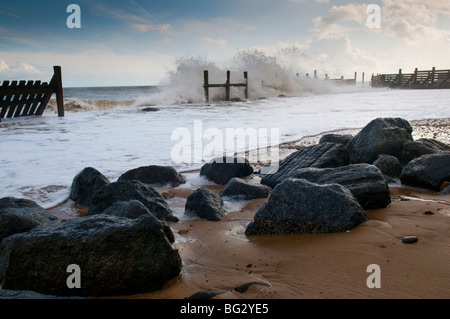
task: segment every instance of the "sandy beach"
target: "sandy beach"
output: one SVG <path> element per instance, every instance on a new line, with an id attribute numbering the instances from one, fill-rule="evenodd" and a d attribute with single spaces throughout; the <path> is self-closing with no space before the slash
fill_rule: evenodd
<path id="1" fill-rule="evenodd" d="M 390 189 L 392 202 L 387 208 L 367 211 L 370 220 L 345 233 L 256 236 L 244 236 L 245 227 L 253 218 L 256 212 L 266 199 L 259 199 L 246 202 L 240 210 L 230 212 L 220 223 L 199 219 L 187 220 L 169 224 L 176 238 L 175 246 L 179 250 L 183 263 L 181 275 L 166 284 L 161 290 L 151 293 L 117 297 L 139 299 L 182 299 L 203 291 L 214 295 L 215 299 L 356 299 L 364 298 L 401 299 L 450 299 L 448 268 L 450 260 L 450 195 L 438 196 L 436 192 L 391 184 Z M 423 121 L 411 121 L 414 138 L 431 137 L 449 143 L 449 120 L 427 120 Z M 196 188 L 171 188 L 163 193 L 170 203 L 183 207 L 186 199 Z M 285 155 L 302 147 L 317 143 L 321 134 L 280 146 Z M 371 273 L 366 269 L 374 263 L 380 267 L 381 288 L 368 288 L 367 280 Z M 408 245 L 401 240 L 406 236 L 417 236 L 418 242 Z M 211 191 L 219 192 L 223 186 L 210 186 Z M 83 213 L 83 208 L 70 206 L 72 210 Z M 354 133 L 359 130 L 347 130 L 340 133 Z M 68 203 L 55 210 L 61 212 Z M 247 289 L 234 289 L 243 286 Z"/>

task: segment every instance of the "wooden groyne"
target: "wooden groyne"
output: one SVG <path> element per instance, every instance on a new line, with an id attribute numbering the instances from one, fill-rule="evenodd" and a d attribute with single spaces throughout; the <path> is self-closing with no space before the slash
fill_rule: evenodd
<path id="1" fill-rule="evenodd" d="M 50 83 L 38 81 L 3 81 L 0 86 L 0 120 L 5 117 L 10 118 L 22 116 L 42 115 L 51 97 L 55 92 L 56 96 L 58 116 L 60 117 L 64 116 L 64 109 L 63 92 L 61 72 L 61 66 L 54 66 L 54 74 L 50 82 Z"/>
<path id="2" fill-rule="evenodd" d="M 450 70 L 436 70 L 434 66 L 431 70 L 419 71 L 417 67 L 413 73 L 402 73 L 402 69 L 399 69 L 399 72 L 395 74 L 382 74 L 372 75 L 371 82 L 371 87 L 384 87 L 408 89 L 450 89 Z"/>
<path id="3" fill-rule="evenodd" d="M 231 74 L 230 71 L 227 71 L 227 75 L 226 82 L 221 84 L 210 84 L 209 81 L 209 73 L 206 69 L 204 72 L 204 85 L 203 85 L 205 92 L 205 99 L 207 104 L 209 101 L 209 88 L 225 88 L 226 91 L 226 95 L 225 99 L 226 101 L 230 101 L 230 88 L 233 87 L 244 87 L 244 91 L 245 99 L 248 99 L 248 72 L 244 72 L 244 78 L 245 82 L 241 83 L 232 83 L 230 82 L 230 78 Z"/>

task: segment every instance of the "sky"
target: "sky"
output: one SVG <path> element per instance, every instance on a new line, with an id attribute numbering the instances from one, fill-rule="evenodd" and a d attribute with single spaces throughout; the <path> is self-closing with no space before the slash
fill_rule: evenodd
<path id="1" fill-rule="evenodd" d="M 62 67 L 64 87 L 158 85 L 176 65 L 178 60 L 193 57 L 200 57 L 220 65 L 226 65 L 239 52 L 256 51 L 285 60 L 290 58 L 289 67 L 295 72 L 311 72 L 319 69 L 319 75 L 328 74 L 332 77 L 352 78 L 355 71 L 368 77 L 373 73 L 396 73 L 400 68 L 405 73 L 413 72 L 415 67 L 425 71 L 433 67 L 450 70 L 450 0 L 371 0 L 367 1 L 325 0 L 90 0 L 3 0 L 0 4 L 0 80 L 51 79 L 54 64 Z M 77 11 L 67 10 L 71 3 L 79 6 L 79 20 L 71 16 Z M 68 19 L 72 22 L 80 22 L 80 28 L 68 28 Z"/>

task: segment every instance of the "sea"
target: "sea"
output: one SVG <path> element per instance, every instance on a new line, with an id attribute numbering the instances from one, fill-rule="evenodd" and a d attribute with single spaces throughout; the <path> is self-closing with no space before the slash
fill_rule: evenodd
<path id="1" fill-rule="evenodd" d="M 199 168 L 213 157 L 298 140 L 303 137 L 337 130 L 361 128 L 377 117 L 399 117 L 410 120 L 450 118 L 450 90 L 405 90 L 370 87 L 369 83 L 357 82 L 353 85 L 342 85 L 338 82 L 299 76 L 295 71 L 278 65 L 259 63 L 232 69 L 231 83 L 243 81 L 242 70 L 249 71 L 249 97 L 245 100 L 242 88 L 231 88 L 232 103 L 224 101 L 224 88 L 211 88 L 209 103 L 205 101 L 203 85 L 203 69 L 210 69 L 210 83 L 225 83 L 225 69 L 198 61 L 182 61 L 160 84 L 151 86 L 87 87 L 64 87 L 65 117 L 57 117 L 54 97 L 43 115 L 2 120 L 0 127 L 0 198 L 9 196 L 29 199 L 49 209 L 69 200 L 73 178 L 85 167 L 95 167 L 112 182 L 125 172 L 138 167 L 152 165 L 172 166 L 181 172 L 187 173 Z M 250 136 L 245 143 L 231 143 L 238 139 L 233 133 L 244 132 Z M 200 178 L 197 173 L 189 175 L 191 179 Z"/>

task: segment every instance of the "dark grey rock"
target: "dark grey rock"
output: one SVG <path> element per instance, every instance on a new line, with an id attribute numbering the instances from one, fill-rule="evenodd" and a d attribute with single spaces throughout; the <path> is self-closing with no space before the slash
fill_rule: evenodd
<path id="1" fill-rule="evenodd" d="M 66 297 L 47 295 L 38 293 L 33 291 L 19 290 L 14 290 L 0 289 L 0 299 L 6 299 L 23 300 L 36 299 L 40 300 L 45 299 L 85 299 L 82 297 Z"/>
<path id="2" fill-rule="evenodd" d="M 93 194 L 99 189 L 105 185 L 110 183 L 107 177 L 106 177 L 96 169 L 91 167 L 85 168 L 75 176 L 72 182 L 70 197 L 76 204 L 88 207 L 91 205 Z"/>
<path id="3" fill-rule="evenodd" d="M 5 238 L 0 245 L 0 281 L 4 289 L 21 290 L 29 290 L 44 294 L 60 296 L 98 296 L 127 295 L 154 291 L 160 289 L 169 280 L 177 276 L 181 270 L 181 259 L 178 252 L 169 241 L 164 230 L 164 223 L 149 214 L 136 219 L 131 219 L 101 214 L 93 216 L 64 220 L 59 222 L 43 224 L 26 233 L 17 234 Z M 67 273 L 67 266 L 75 264 L 80 267 L 81 288 L 68 288 L 67 280 L 71 273 Z"/>
<path id="4" fill-rule="evenodd" d="M 407 120 L 399 118 L 377 118 L 364 127 L 363 129 L 348 142 L 347 147 L 350 154 L 350 163 L 373 163 L 380 154 L 394 155 L 397 159 L 405 143 L 413 140 L 411 133 L 412 133 L 412 128 Z"/>
<path id="5" fill-rule="evenodd" d="M 406 236 L 402 238 L 402 242 L 405 243 L 414 243 L 418 242 L 418 238 L 415 236 Z"/>
<path id="6" fill-rule="evenodd" d="M 262 185 L 252 184 L 240 178 L 235 177 L 231 179 L 227 184 L 223 190 L 218 195 L 222 197 L 227 197 L 238 200 L 242 199 L 245 200 L 249 200 L 259 198 L 268 198 L 268 192 L 267 188 Z"/>
<path id="7" fill-rule="evenodd" d="M 154 215 L 159 219 L 165 221 L 178 222 L 178 218 L 175 216 L 165 200 L 159 193 L 150 186 L 135 180 L 125 180 L 111 183 L 100 188 L 94 195 L 92 200 L 92 204 L 86 215 L 88 216 L 102 213 L 113 204 L 119 201 L 138 200 Z"/>
<path id="8" fill-rule="evenodd" d="M 247 159 L 240 157 L 221 157 L 211 160 L 210 162 L 203 165 L 200 172 L 200 175 L 203 176 L 217 184 L 221 185 L 225 185 L 231 178 L 236 177 L 247 177 L 253 173 L 253 169 L 249 163 Z"/>
<path id="9" fill-rule="evenodd" d="M 450 195 L 450 185 L 446 186 L 443 190 L 438 193 L 439 197 L 440 196 Z"/>
<path id="10" fill-rule="evenodd" d="M 185 299 L 195 300 L 196 299 L 211 299 L 218 295 L 221 295 L 227 293 L 224 291 L 215 291 L 205 290 L 201 290 L 188 297 L 184 298 Z"/>
<path id="11" fill-rule="evenodd" d="M 303 233 L 319 233 L 344 232 L 352 229 L 368 219 L 363 208 L 359 204 L 350 191 L 341 185 L 335 184 L 320 185 L 312 183 L 302 179 L 289 178 L 275 187 L 270 196 L 267 202 L 264 203 L 257 212 L 253 220 L 247 227 L 245 233 L 247 235 L 282 234 Z"/>
<path id="12" fill-rule="evenodd" d="M 153 215 L 140 201 L 136 200 L 130 200 L 126 201 L 120 201 L 116 202 L 106 209 L 104 210 L 102 214 L 113 216 L 122 217 L 133 219 L 136 219 L 144 215 Z M 162 227 L 167 237 L 172 244 L 175 240 L 173 234 L 169 227 L 165 223 L 161 223 Z"/>
<path id="13" fill-rule="evenodd" d="M 386 181 L 383 175 L 377 167 L 369 164 L 354 164 L 335 168 L 305 168 L 297 171 L 290 177 L 305 179 L 313 183 L 320 184 L 331 184 L 335 183 L 343 186 L 350 190 L 363 208 L 367 210 L 372 209 L 385 208 L 391 203 L 390 192 Z"/>
<path id="14" fill-rule="evenodd" d="M 411 141 L 404 144 L 402 151 L 398 159 L 404 164 L 410 163 L 410 161 L 423 155 L 436 153 L 450 151 L 450 145 L 441 142 L 434 139 L 429 139 L 423 138 L 415 141 Z"/>
<path id="15" fill-rule="evenodd" d="M 17 233 L 26 232 L 43 223 L 54 221 L 57 220 L 55 216 L 48 212 L 42 207 L 33 201 L 25 199 L 21 199 L 10 197 L 7 197 L 0 199 L 0 241 L 6 237 Z"/>
<path id="16" fill-rule="evenodd" d="M 330 133 L 331 134 L 327 134 L 323 135 L 319 141 L 320 145 L 322 143 L 336 143 L 345 145 L 354 137 L 351 135 L 346 135 Z"/>
<path id="17" fill-rule="evenodd" d="M 119 201 L 114 203 L 102 212 L 104 214 L 113 216 L 124 217 L 134 219 L 141 217 L 142 215 L 151 214 L 149 210 L 138 200 L 129 200 L 127 201 Z"/>
<path id="18" fill-rule="evenodd" d="M 382 154 L 373 162 L 373 165 L 379 168 L 382 173 L 390 177 L 395 178 L 399 178 L 401 174 L 403 167 L 399 160 L 394 156 L 390 155 Z"/>
<path id="19" fill-rule="evenodd" d="M 161 166 L 154 165 L 148 166 L 141 167 L 127 171 L 119 177 L 118 181 L 131 180 L 137 180 L 143 183 L 147 184 L 162 185 L 166 185 L 170 184 L 171 186 L 176 187 L 186 182 L 186 178 L 181 174 L 178 173 L 173 167 L 169 166 Z"/>
<path id="20" fill-rule="evenodd" d="M 191 216 L 195 216 L 212 221 L 219 221 L 226 215 L 226 211 L 223 206 L 224 204 L 222 198 L 215 193 L 204 187 L 201 187 L 196 190 L 188 197 L 186 202 L 185 209 L 186 214 Z"/>
<path id="21" fill-rule="evenodd" d="M 279 168 L 277 172 L 273 174 L 269 174 L 263 177 L 261 181 L 261 184 L 273 187 L 287 178 L 291 177 L 297 170 L 308 167 L 324 168 L 327 167 L 338 167 L 350 164 L 349 163 L 349 156 L 347 148 L 343 144 L 329 143 L 323 143 L 308 147 L 304 149 L 291 154 L 287 157 L 279 162 Z"/>
<path id="22" fill-rule="evenodd" d="M 442 186 L 445 181 L 450 181 L 450 152 L 444 152 L 442 153 L 437 153 L 424 155 L 411 161 L 404 167 L 400 178 L 403 184 L 418 187 L 425 188 L 437 191 L 440 191 Z"/>

